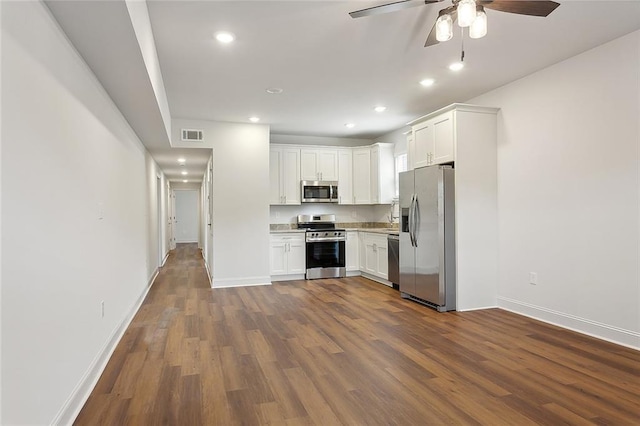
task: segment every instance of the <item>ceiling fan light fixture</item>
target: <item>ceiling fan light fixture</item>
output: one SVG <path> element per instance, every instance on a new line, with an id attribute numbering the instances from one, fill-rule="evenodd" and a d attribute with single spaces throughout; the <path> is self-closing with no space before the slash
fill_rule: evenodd
<path id="1" fill-rule="evenodd" d="M 440 42 L 444 42 L 450 40 L 453 36 L 453 22 L 451 16 L 448 14 L 444 14 L 439 16 L 436 22 L 436 39 Z"/>
<path id="2" fill-rule="evenodd" d="M 458 23 L 459 27 L 468 27 L 472 24 L 476 17 L 476 4 L 474 0 L 460 0 L 457 7 Z"/>
<path id="3" fill-rule="evenodd" d="M 449 65 L 449 69 L 452 71 L 459 71 L 463 69 L 464 68 L 464 64 L 461 60 L 460 62 L 456 62 Z"/>
<path id="4" fill-rule="evenodd" d="M 487 33 L 487 17 L 485 12 L 483 6 L 477 6 L 477 13 L 476 17 L 471 25 L 469 29 L 469 34 L 470 38 L 474 39 L 478 39 L 484 37 Z"/>

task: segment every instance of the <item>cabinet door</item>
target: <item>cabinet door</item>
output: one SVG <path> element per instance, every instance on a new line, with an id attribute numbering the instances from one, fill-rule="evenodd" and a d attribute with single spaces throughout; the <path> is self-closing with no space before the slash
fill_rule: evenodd
<path id="1" fill-rule="evenodd" d="M 380 204 L 380 183 L 379 179 L 380 173 L 380 150 L 377 146 L 371 149 L 370 163 L 371 165 L 371 176 L 370 180 L 371 188 L 371 204 Z"/>
<path id="2" fill-rule="evenodd" d="M 440 164 L 454 161 L 454 120 L 453 111 L 451 111 L 433 119 L 432 123 L 433 131 L 433 143 L 431 160 L 431 164 Z"/>
<path id="3" fill-rule="evenodd" d="M 414 168 L 424 167 L 431 164 L 431 156 L 433 155 L 434 139 L 434 128 L 431 120 L 414 127 L 413 131 L 414 143 L 414 149 L 415 157 L 413 161 Z"/>
<path id="4" fill-rule="evenodd" d="M 287 274 L 287 267 L 286 244 L 283 240 L 279 239 L 272 239 L 270 245 L 270 275 L 282 275 Z"/>
<path id="5" fill-rule="evenodd" d="M 287 260 L 288 266 L 287 270 L 289 274 L 301 274 L 305 273 L 305 264 L 306 260 L 305 255 L 305 243 L 304 238 L 296 236 L 290 239 L 288 243 L 287 251 Z"/>
<path id="6" fill-rule="evenodd" d="M 270 179 L 270 204 L 283 204 L 282 187 L 283 180 L 282 173 L 282 150 L 275 148 L 271 148 L 270 151 L 269 163 Z"/>
<path id="7" fill-rule="evenodd" d="M 415 146 L 414 137 L 412 133 L 408 135 L 407 136 L 407 171 L 414 170 L 415 166 Z"/>
<path id="8" fill-rule="evenodd" d="M 351 149 L 342 149 L 338 151 L 338 184 L 339 204 L 353 204 L 353 182 L 352 151 Z"/>
<path id="9" fill-rule="evenodd" d="M 364 243 L 365 241 L 365 267 L 364 271 L 368 273 L 373 275 L 377 275 L 377 271 L 378 267 L 377 264 L 378 260 L 376 243 L 375 238 L 366 233 Z"/>
<path id="10" fill-rule="evenodd" d="M 353 149 L 353 192 L 354 204 L 371 204 L 371 154 L 369 148 Z"/>
<path id="11" fill-rule="evenodd" d="M 300 167 L 300 149 L 291 148 L 284 148 L 281 155 L 282 171 L 281 175 L 283 181 L 281 185 L 282 191 L 283 204 L 292 204 L 297 205 L 301 204 Z"/>
<path id="12" fill-rule="evenodd" d="M 358 244 L 359 270 L 364 271 L 365 271 L 366 267 L 366 251 L 365 236 L 366 234 L 362 232 L 358 232 Z"/>
<path id="13" fill-rule="evenodd" d="M 309 149 L 301 149 L 300 153 L 301 171 L 301 180 L 308 180 L 313 181 L 320 180 L 319 177 L 317 151 Z"/>
<path id="14" fill-rule="evenodd" d="M 317 152 L 317 170 L 320 175 L 320 180 L 327 181 L 338 181 L 338 151 L 334 149 L 322 149 Z"/>
<path id="15" fill-rule="evenodd" d="M 388 279 L 388 242 L 386 236 L 382 238 L 376 240 L 376 246 L 377 264 L 376 275 L 384 279 Z"/>
<path id="16" fill-rule="evenodd" d="M 345 259 L 347 271 L 355 271 L 359 270 L 359 240 L 357 231 L 347 231 L 346 250 L 346 259 Z"/>

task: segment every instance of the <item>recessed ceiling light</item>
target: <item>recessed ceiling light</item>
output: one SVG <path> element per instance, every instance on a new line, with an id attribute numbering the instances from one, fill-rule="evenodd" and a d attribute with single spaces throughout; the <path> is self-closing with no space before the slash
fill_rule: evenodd
<path id="1" fill-rule="evenodd" d="M 224 31 L 220 31 L 220 32 L 215 33 L 215 38 L 221 43 L 227 44 L 233 42 L 235 39 L 235 35 L 232 33 Z"/>
<path id="2" fill-rule="evenodd" d="M 259 122 L 260 120 L 260 118 L 255 116 L 251 116 L 253 117 L 249 117 L 249 120 L 254 123 Z"/>
<path id="3" fill-rule="evenodd" d="M 284 91 L 283 90 L 282 88 L 275 87 L 271 87 L 273 88 L 267 88 L 266 91 L 267 93 L 272 94 L 280 94 Z"/>
<path id="4" fill-rule="evenodd" d="M 189 173 L 186 171 L 182 171 L 181 173 L 182 175 L 186 175 Z"/>
<path id="5" fill-rule="evenodd" d="M 464 68 L 464 63 L 460 62 L 456 62 L 449 65 L 449 69 L 453 71 L 458 71 Z"/>
<path id="6" fill-rule="evenodd" d="M 350 128 L 350 129 L 355 127 L 355 124 L 353 123 L 347 123 L 346 122 L 345 127 Z"/>
<path id="7" fill-rule="evenodd" d="M 188 183 L 188 180 L 184 179 L 186 180 L 181 181 L 184 183 Z"/>
<path id="8" fill-rule="evenodd" d="M 381 113 L 379 112 L 384 112 L 387 108 L 384 106 L 376 106 L 374 109 L 375 111 Z"/>
<path id="9" fill-rule="evenodd" d="M 180 163 L 185 163 L 186 161 L 186 159 L 181 157 L 182 158 L 178 158 L 177 161 Z"/>
<path id="10" fill-rule="evenodd" d="M 422 86 L 427 87 L 432 86 L 435 82 L 435 80 L 431 78 L 426 78 L 428 79 L 423 79 L 420 83 Z"/>

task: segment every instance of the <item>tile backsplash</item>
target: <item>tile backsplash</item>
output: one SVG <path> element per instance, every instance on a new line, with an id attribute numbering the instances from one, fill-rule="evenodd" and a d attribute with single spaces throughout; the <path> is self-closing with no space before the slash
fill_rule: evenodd
<path id="1" fill-rule="evenodd" d="M 335 214 L 337 223 L 380 223 L 384 224 L 388 227 L 390 223 L 391 211 L 391 205 L 351 205 L 325 204 L 317 203 L 315 204 L 306 204 L 291 206 L 270 206 L 270 223 L 287 225 L 296 224 L 297 215 L 302 214 L 316 215 L 321 214 Z M 397 212 L 394 212 L 394 218 L 393 222 L 397 222 Z"/>

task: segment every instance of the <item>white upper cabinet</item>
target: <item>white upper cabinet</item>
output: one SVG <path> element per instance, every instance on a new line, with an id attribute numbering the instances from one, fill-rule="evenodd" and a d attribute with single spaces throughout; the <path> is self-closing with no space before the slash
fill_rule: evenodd
<path id="1" fill-rule="evenodd" d="M 338 149 L 338 199 L 340 204 L 353 204 L 353 166 L 352 164 L 353 160 L 352 151 L 349 147 L 344 149 Z"/>
<path id="2" fill-rule="evenodd" d="M 407 135 L 407 170 L 413 170 L 415 167 L 414 163 L 415 159 L 415 142 L 413 132 Z"/>
<path id="3" fill-rule="evenodd" d="M 324 181 L 338 181 L 338 150 L 327 148 L 301 148 L 301 180 Z"/>
<path id="4" fill-rule="evenodd" d="M 371 187 L 371 149 L 368 147 L 359 148 L 353 149 L 353 204 L 372 204 Z"/>
<path id="5" fill-rule="evenodd" d="M 354 204 L 390 204 L 395 192 L 395 175 L 393 151 L 393 144 L 378 143 L 368 147 L 357 148 L 353 149 L 353 194 Z"/>
<path id="6" fill-rule="evenodd" d="M 393 152 L 393 144 L 383 144 L 382 143 L 371 146 L 371 198 L 372 204 L 391 204 L 393 198 L 395 194 L 395 164 Z"/>
<path id="7" fill-rule="evenodd" d="M 288 204 L 297 205 L 301 204 L 300 195 L 300 149 L 295 147 L 275 146 L 271 146 L 270 151 L 270 205 Z"/>
<path id="8" fill-rule="evenodd" d="M 448 111 L 434 117 L 418 123 L 412 127 L 412 132 L 413 138 L 412 145 L 408 145 L 408 163 L 410 167 L 417 168 L 437 164 L 441 164 L 451 162 L 455 160 L 454 154 L 455 140 L 454 111 Z"/>

